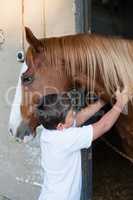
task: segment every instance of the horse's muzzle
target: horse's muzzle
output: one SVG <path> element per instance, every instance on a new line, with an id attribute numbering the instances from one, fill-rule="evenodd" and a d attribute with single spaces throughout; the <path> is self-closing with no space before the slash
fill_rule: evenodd
<path id="1" fill-rule="evenodd" d="M 22 121 L 19 126 L 17 130 L 16 137 L 16 141 L 20 142 L 24 142 L 25 143 L 32 139 L 33 139 L 33 134 L 31 129 L 25 121 Z"/>

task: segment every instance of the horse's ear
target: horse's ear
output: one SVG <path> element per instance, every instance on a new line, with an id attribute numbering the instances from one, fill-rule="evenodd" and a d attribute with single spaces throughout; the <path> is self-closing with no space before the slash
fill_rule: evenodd
<path id="1" fill-rule="evenodd" d="M 29 44 L 38 52 L 41 52 L 43 49 L 44 48 L 42 42 L 34 36 L 34 35 L 31 30 L 27 27 L 25 27 L 26 39 Z"/>

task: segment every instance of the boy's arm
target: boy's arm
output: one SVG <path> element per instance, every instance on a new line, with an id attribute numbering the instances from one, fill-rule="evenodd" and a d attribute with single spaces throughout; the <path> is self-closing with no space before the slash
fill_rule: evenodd
<path id="1" fill-rule="evenodd" d="M 117 90 L 116 97 L 117 101 L 116 103 L 109 112 L 108 112 L 97 122 L 92 125 L 93 127 L 93 141 L 101 136 L 106 132 L 109 131 L 110 128 L 114 125 L 118 118 L 124 107 L 127 103 L 129 99 L 129 97 L 127 93 L 126 89 L 121 93 L 118 91 Z"/>
<path id="2" fill-rule="evenodd" d="M 97 102 L 93 104 L 89 104 L 88 106 L 84 108 L 80 111 L 77 113 L 76 118 L 76 126 L 80 126 L 85 122 L 97 112 L 106 104 L 101 100 L 98 100 Z"/>

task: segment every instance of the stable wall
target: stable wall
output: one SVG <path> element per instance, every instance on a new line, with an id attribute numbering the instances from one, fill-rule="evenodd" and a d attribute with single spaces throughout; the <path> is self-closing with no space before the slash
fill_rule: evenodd
<path id="1" fill-rule="evenodd" d="M 39 138 L 37 138 L 31 143 L 27 145 L 22 145 L 18 144 L 12 139 L 8 137 L 8 133 L 7 128 L 11 106 L 15 90 L 14 88 L 17 83 L 19 73 L 21 68 L 21 64 L 17 60 L 16 56 L 18 51 L 23 50 L 22 47 L 23 42 L 22 37 L 22 0 L 15 0 L 11 1 L 7 0 L 0 0 L 0 29 L 2 29 L 2 33 L 0 30 L 0 43 L 5 40 L 3 44 L 0 44 L 0 69 L 1 67 L 0 76 L 0 200 L 2 196 L 6 196 L 10 199 L 15 200 L 36 200 L 40 192 L 42 180 L 42 174 L 40 164 L 40 159 Z M 24 11 L 24 19 L 25 25 L 29 26 L 38 37 L 57 35 L 72 34 L 75 32 L 75 17 L 74 12 L 75 10 L 73 0 L 31 0 L 25 1 L 24 2 L 25 13 Z M 9 102 L 7 102 L 7 95 L 8 97 Z M 25 47 L 27 47 L 26 41 L 25 43 Z"/>

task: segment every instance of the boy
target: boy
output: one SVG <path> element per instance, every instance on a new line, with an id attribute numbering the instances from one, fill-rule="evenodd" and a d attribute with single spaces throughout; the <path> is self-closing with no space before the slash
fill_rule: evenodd
<path id="1" fill-rule="evenodd" d="M 80 127 L 85 121 L 93 115 L 104 105 L 102 101 L 99 101 L 94 104 L 87 107 L 82 110 L 75 116 L 71 106 L 71 102 L 67 94 L 50 94 L 43 98 L 43 102 L 38 106 L 38 113 L 41 123 L 44 127 L 41 137 L 42 165 L 44 172 L 44 181 L 42 191 L 39 200 L 80 200 L 82 178 L 81 163 L 81 154 L 80 150 L 84 148 L 90 148 L 92 141 L 93 141 L 101 136 L 111 128 L 118 118 L 124 107 L 128 101 L 128 95 L 124 94 L 128 91 L 124 90 L 121 94 L 118 90 L 116 93 L 116 102 L 112 109 L 101 118 L 98 122 L 91 125 Z M 75 120 L 76 124 L 77 127 L 75 127 Z"/>

